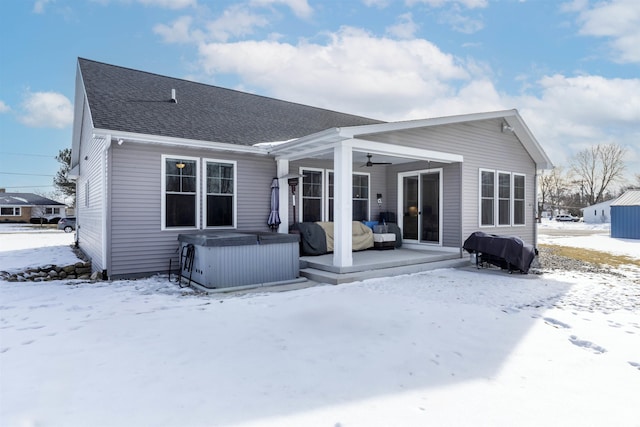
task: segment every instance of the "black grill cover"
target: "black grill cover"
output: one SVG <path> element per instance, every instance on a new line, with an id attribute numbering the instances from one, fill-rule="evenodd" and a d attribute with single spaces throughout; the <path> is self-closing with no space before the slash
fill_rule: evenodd
<path id="1" fill-rule="evenodd" d="M 467 252 L 472 253 L 486 254 L 504 261 L 524 273 L 528 273 L 531 264 L 536 255 L 536 251 L 533 245 L 527 245 L 520 239 L 516 237 L 493 235 L 478 231 L 471 234 L 465 241 L 463 247 Z"/>

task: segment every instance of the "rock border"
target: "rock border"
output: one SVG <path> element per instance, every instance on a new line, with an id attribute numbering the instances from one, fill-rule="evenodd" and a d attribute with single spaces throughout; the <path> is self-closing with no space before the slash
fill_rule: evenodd
<path id="1" fill-rule="evenodd" d="M 50 264 L 40 267 L 34 267 L 28 268 L 22 271 L 14 272 L 0 271 L 0 280 L 11 282 L 38 282 L 58 280 L 76 279 L 91 280 L 100 280 L 101 276 L 98 272 L 92 273 L 92 262 L 77 248 L 71 245 L 71 248 L 77 257 L 83 260 L 70 265 L 61 266 Z"/>

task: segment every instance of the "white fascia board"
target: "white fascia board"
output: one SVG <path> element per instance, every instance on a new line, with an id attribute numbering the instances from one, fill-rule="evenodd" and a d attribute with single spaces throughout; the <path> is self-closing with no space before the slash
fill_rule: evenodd
<path id="1" fill-rule="evenodd" d="M 542 147 L 536 139 L 522 118 L 516 110 L 512 110 L 517 114 L 504 118 L 508 125 L 514 129 L 514 133 L 519 139 L 527 151 L 535 161 L 538 170 L 552 169 L 554 167 L 552 162 Z"/>
<path id="2" fill-rule="evenodd" d="M 517 109 L 499 111 L 482 113 L 476 113 L 443 117 L 402 121 L 360 126 L 344 127 L 340 129 L 340 134 L 345 137 L 352 138 L 361 135 L 376 133 L 381 133 L 425 127 L 468 122 L 508 117 L 517 115 Z"/>
<path id="3" fill-rule="evenodd" d="M 437 161 L 443 163 L 463 162 L 463 156 L 458 154 L 443 152 L 412 147 L 408 147 L 385 143 L 370 141 L 357 138 L 353 140 L 353 149 L 357 151 L 364 151 L 370 153 L 384 155 L 389 155 L 399 157 L 404 157 L 418 160 L 433 161 Z"/>
<path id="4" fill-rule="evenodd" d="M 274 146 L 269 147 L 269 153 L 277 158 L 288 159 L 309 157 L 306 155 L 311 152 L 316 152 L 319 150 L 327 149 L 328 145 L 347 138 L 340 136 L 340 128 L 331 128 L 326 130 L 299 138 Z"/>
<path id="5" fill-rule="evenodd" d="M 112 140 L 116 141 L 122 139 L 126 145 L 127 142 L 136 143 L 181 147 L 202 149 L 220 151 L 257 154 L 264 155 L 268 154 L 268 150 L 262 147 L 248 146 L 224 143 L 189 139 L 154 135 L 117 131 L 102 129 L 94 129 L 94 135 L 97 136 L 100 134 L 110 135 Z"/>

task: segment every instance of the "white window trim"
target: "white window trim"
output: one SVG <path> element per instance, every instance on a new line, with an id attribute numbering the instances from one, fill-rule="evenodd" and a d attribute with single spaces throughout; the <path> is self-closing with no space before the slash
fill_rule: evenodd
<path id="1" fill-rule="evenodd" d="M 502 170 L 496 170 L 484 168 L 479 168 L 478 177 L 478 227 L 484 228 L 524 227 L 527 225 L 526 204 L 527 199 L 526 196 L 527 185 L 526 180 L 526 174 L 517 172 L 510 172 Z M 489 172 L 494 174 L 494 210 L 493 225 L 482 225 L 482 172 Z M 508 174 L 510 177 L 510 188 L 509 205 L 510 209 L 509 224 L 499 224 L 499 174 Z M 524 224 L 514 224 L 515 210 L 515 176 L 521 176 L 524 178 L 525 190 L 525 196 L 523 200 L 525 209 L 524 216 Z"/>
<path id="2" fill-rule="evenodd" d="M 329 176 L 334 173 L 334 169 L 326 169 L 325 184 L 325 188 L 323 189 L 323 193 L 326 194 L 326 200 L 324 206 L 325 214 L 324 218 L 331 218 L 330 212 L 329 201 L 331 199 L 329 195 Z M 367 211 L 368 213 L 367 217 L 367 221 L 371 221 L 371 173 L 367 172 L 352 172 L 352 175 L 363 175 L 368 177 Z M 352 196 L 352 200 L 363 200 L 353 198 L 353 193 Z M 334 192 L 335 190 L 335 181 L 334 183 Z M 353 190 L 353 184 L 352 186 L 352 192 Z"/>
<path id="3" fill-rule="evenodd" d="M 237 229 L 237 202 L 238 198 L 237 189 L 237 161 L 234 161 L 221 159 L 203 158 L 202 161 L 203 165 L 202 170 L 202 196 L 203 202 L 202 221 L 204 228 L 211 229 Z M 224 163 L 233 165 L 233 212 L 232 225 L 226 226 L 209 226 L 207 223 L 207 180 L 207 163 Z"/>
<path id="4" fill-rule="evenodd" d="M 526 174 L 513 172 L 511 175 L 512 179 L 511 215 L 511 225 L 514 227 L 525 227 L 527 224 L 527 217 L 526 213 L 527 209 L 526 210 L 527 202 L 526 191 L 527 189 Z M 524 210 L 523 215 L 524 222 L 521 224 L 515 224 L 515 200 L 516 202 L 515 195 L 515 176 L 521 176 L 524 180 L 524 191 L 523 206 Z"/>
<path id="5" fill-rule="evenodd" d="M 21 216 L 21 207 L 11 206 L 2 206 L 2 208 L 11 208 L 13 213 L 11 214 L 3 214 L 0 216 Z"/>
<path id="6" fill-rule="evenodd" d="M 319 172 L 321 173 L 321 189 L 322 193 L 320 198 L 321 200 L 321 204 L 320 221 L 326 221 L 327 216 L 325 216 L 326 210 L 324 205 L 328 204 L 327 197 L 327 189 L 325 185 L 326 174 L 326 170 L 321 168 L 305 167 L 300 166 L 299 170 L 299 174 L 304 176 L 304 171 Z M 303 206 L 303 187 L 304 179 L 302 176 L 299 180 L 298 189 L 297 187 L 298 194 L 297 219 L 299 222 L 303 222 L 304 215 Z"/>
<path id="7" fill-rule="evenodd" d="M 495 202 L 495 227 L 510 227 L 513 223 L 513 176 L 511 172 L 502 170 L 496 170 L 494 178 Z M 507 175 L 509 178 L 509 195 L 507 200 L 509 208 L 508 223 L 502 225 L 500 222 L 500 175 Z"/>
<path id="8" fill-rule="evenodd" d="M 497 213 L 496 209 L 497 205 L 497 189 L 496 184 L 497 176 L 497 172 L 498 171 L 484 168 L 480 168 L 478 174 L 478 226 L 481 228 L 495 228 L 497 223 Z M 493 203 L 494 207 L 493 218 L 493 224 L 488 224 L 486 225 L 482 224 L 482 202 L 483 198 L 482 193 L 482 172 L 489 172 L 494 174 L 493 179 L 494 188 L 493 189 Z"/>
<path id="9" fill-rule="evenodd" d="M 161 213 L 161 230 L 172 231 L 200 229 L 200 218 L 201 214 L 200 207 L 200 201 L 202 193 L 200 179 L 200 158 L 187 156 L 162 154 L 161 157 Z M 196 190 L 195 199 L 196 205 L 195 212 L 196 210 L 195 226 L 189 227 L 166 227 L 166 159 L 186 160 L 195 161 L 196 165 L 196 170 L 195 174 L 196 178 Z"/>

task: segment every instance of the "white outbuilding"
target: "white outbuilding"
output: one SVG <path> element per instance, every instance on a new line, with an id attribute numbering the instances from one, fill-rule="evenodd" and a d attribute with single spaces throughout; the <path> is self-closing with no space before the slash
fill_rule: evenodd
<path id="1" fill-rule="evenodd" d="M 584 222 L 593 224 L 602 223 L 611 223 L 611 204 L 616 200 L 614 199 L 595 204 L 581 209 L 583 216 Z"/>

